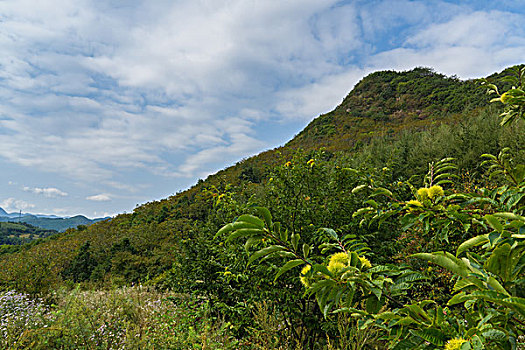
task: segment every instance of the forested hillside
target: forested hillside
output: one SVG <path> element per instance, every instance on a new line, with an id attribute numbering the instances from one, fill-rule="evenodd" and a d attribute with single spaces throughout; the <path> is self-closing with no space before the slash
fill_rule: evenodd
<path id="1" fill-rule="evenodd" d="M 450 294 L 465 288 L 465 296 L 478 286 L 477 281 L 456 282 L 454 272 L 467 279 L 469 272 L 447 271 L 447 262 L 429 265 L 438 260 L 431 253 L 440 250 L 455 252 L 468 238 L 491 234 L 490 247 L 504 250 L 491 228 L 505 237 L 524 234 L 522 219 L 525 196 L 523 185 L 525 154 L 525 122 L 519 119 L 503 128 L 500 124 L 503 102 L 489 104 L 490 99 L 480 81 L 464 81 L 439 74 L 425 67 L 403 72 L 376 72 L 361 80 L 334 111 L 318 117 L 285 146 L 242 161 L 169 198 L 139 206 L 132 213 L 119 215 L 111 220 L 69 230 L 12 253 L 0 255 L 0 288 L 58 299 L 56 290 L 109 290 L 138 283 L 184 297 L 194 321 L 177 330 L 202 347 L 283 349 L 288 348 L 379 348 L 442 348 L 447 341 L 467 335 L 469 327 L 454 325 L 455 320 L 443 321 L 443 315 L 464 315 L 473 326 L 469 339 L 505 349 L 517 348 L 502 338 L 520 342 L 525 316 L 513 303 L 523 303 L 523 249 L 515 251 L 516 268 L 503 278 L 495 268 L 476 272 L 490 280 L 489 287 L 516 299 L 501 302 L 484 322 L 492 327 L 478 330 L 480 320 L 449 303 Z M 514 73 L 511 69 L 489 77 L 486 83 L 496 83 L 502 92 L 513 86 L 501 78 Z M 495 265 L 479 250 L 468 254 L 471 266 Z M 472 298 L 472 307 L 480 310 L 501 296 L 493 294 L 492 298 Z M 485 216 L 499 212 L 513 212 L 514 217 L 484 220 Z M 503 327 L 498 306 L 511 308 L 504 321 L 513 327 Z M 429 253 L 418 261 L 412 254 Z M 500 197 L 507 190 L 512 201 Z M 74 341 L 61 334 L 63 343 Z M 487 238 L 469 246 L 488 243 Z M 441 305 L 433 312 L 428 305 Z M 172 348 L 187 348 L 178 342 Z"/>
<path id="2" fill-rule="evenodd" d="M 21 223 L 15 222 L 0 222 L 0 245 L 18 245 L 22 244 L 27 243 L 35 239 L 44 238 L 57 233 L 57 231 L 51 230 L 42 229 L 22 222 Z"/>

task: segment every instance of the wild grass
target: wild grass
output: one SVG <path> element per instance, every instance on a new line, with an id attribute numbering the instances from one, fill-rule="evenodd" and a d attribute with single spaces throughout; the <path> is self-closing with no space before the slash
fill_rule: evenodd
<path id="1" fill-rule="evenodd" d="M 0 349 L 17 349 L 239 349 L 244 347 L 231 335 L 230 324 L 213 319 L 209 314 L 206 301 L 184 296 L 161 292 L 141 286 L 135 286 L 106 291 L 82 291 L 77 289 L 72 291 L 61 290 L 53 293 L 45 300 L 31 298 L 27 295 L 11 291 L 0 293 Z"/>

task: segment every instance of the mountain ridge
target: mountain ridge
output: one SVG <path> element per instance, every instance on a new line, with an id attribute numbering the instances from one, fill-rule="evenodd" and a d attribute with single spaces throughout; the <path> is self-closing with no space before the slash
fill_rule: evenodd
<path id="1" fill-rule="evenodd" d="M 77 215 L 69 217 L 61 217 L 54 215 L 49 215 L 26 213 L 14 213 L 16 212 L 9 213 L 0 207 L 0 222 L 23 222 L 39 228 L 50 230 L 54 230 L 62 232 L 70 228 L 75 228 L 80 225 L 88 226 L 96 222 L 108 219 L 110 217 L 90 219 L 82 215 Z"/>

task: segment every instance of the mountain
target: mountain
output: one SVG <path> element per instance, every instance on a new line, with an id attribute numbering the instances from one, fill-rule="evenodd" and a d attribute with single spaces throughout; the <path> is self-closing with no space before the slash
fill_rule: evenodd
<path id="1" fill-rule="evenodd" d="M 109 218 L 101 218 L 89 219 L 84 216 L 80 215 L 72 217 L 60 217 L 53 215 L 45 215 L 25 213 L 7 213 L 4 209 L 0 208 L 0 222 L 18 222 L 25 223 L 44 229 L 62 232 L 70 228 L 75 228 L 80 225 L 88 226 L 96 222 L 108 219 Z"/>
<path id="2" fill-rule="evenodd" d="M 376 136 L 393 135 L 407 128 L 424 128 L 436 123 L 451 121 L 462 112 L 488 105 L 488 98 L 477 80 L 462 81 L 455 77 L 449 77 L 435 72 L 429 68 L 416 68 L 407 72 L 385 71 L 375 72 L 363 78 L 335 109 L 314 119 L 309 125 L 287 144 L 288 147 L 316 148 L 324 147 L 330 150 L 347 150 Z M 494 75 L 491 79 L 498 77 Z"/>
<path id="3" fill-rule="evenodd" d="M 406 72 L 383 71 L 374 73 L 362 79 L 333 111 L 319 116 L 295 137 L 283 146 L 243 160 L 200 181 L 191 188 L 165 199 L 140 205 L 133 212 L 55 235 L 19 252 L 0 255 L 0 284 L 32 293 L 45 292 L 63 281 L 83 282 L 71 267 L 84 269 L 81 275 L 92 283 L 113 282 L 118 285 L 144 281 L 186 291 L 193 289 L 212 295 L 229 295 L 224 269 L 242 250 L 228 253 L 225 243 L 213 238 L 218 229 L 254 204 L 269 207 L 276 221 L 285 222 L 292 220 L 304 232 L 321 227 L 361 230 L 352 220 L 351 214 L 357 204 L 352 192 L 354 181 L 342 168 L 349 167 L 372 172 L 385 171 L 393 183 L 426 173 L 428 162 L 454 156 L 460 169 L 474 183 L 479 180 L 481 169 L 476 168 L 481 153 L 496 153 L 507 145 L 517 156 L 517 162 L 525 158 L 525 151 L 519 147 L 525 142 L 525 129 L 522 124 L 512 128 L 499 128 L 499 107 L 488 104 L 489 98 L 477 81 L 444 76 L 427 68 L 417 68 Z M 487 78 L 496 82 L 508 72 L 504 71 Z M 369 242 L 372 249 L 381 249 L 382 242 Z M 39 218 L 55 223 L 76 218 L 59 219 Z M 250 273 L 242 265 L 238 278 Z"/>

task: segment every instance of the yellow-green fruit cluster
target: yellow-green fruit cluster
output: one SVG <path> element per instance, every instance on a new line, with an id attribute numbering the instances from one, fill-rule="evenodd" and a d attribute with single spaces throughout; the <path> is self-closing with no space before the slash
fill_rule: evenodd
<path id="1" fill-rule="evenodd" d="M 311 285 L 311 278 L 309 278 L 306 276 L 311 269 L 311 265 L 305 265 L 301 271 L 300 278 L 301 283 L 306 287 L 310 287 Z"/>
<path id="2" fill-rule="evenodd" d="M 406 202 L 406 203 L 408 207 L 408 210 L 412 213 L 418 212 L 420 207 L 421 209 L 423 206 L 423 205 L 420 201 L 416 200 L 410 200 Z"/>
<path id="3" fill-rule="evenodd" d="M 445 346 L 445 350 L 459 350 L 461 347 L 463 343 L 467 342 L 468 341 L 462 338 L 455 338 L 448 341 Z"/>
<path id="4" fill-rule="evenodd" d="M 363 267 L 367 268 L 371 268 L 372 266 L 370 261 L 365 257 L 359 257 L 359 258 L 361 262 Z"/>
<path id="5" fill-rule="evenodd" d="M 338 274 L 342 270 L 350 265 L 355 266 L 360 266 L 360 270 L 371 268 L 372 266 L 370 261 L 366 257 L 360 256 L 356 252 L 347 253 L 343 252 L 339 252 L 330 256 L 329 262 L 327 268 L 330 272 L 334 274 Z M 300 276 L 300 280 L 303 285 L 308 288 L 311 286 L 314 278 L 314 276 L 309 276 L 311 269 L 311 265 L 305 265 L 301 271 Z M 326 279 L 328 276 L 317 272 L 317 277 L 324 276 Z"/>
<path id="6" fill-rule="evenodd" d="M 509 96 L 508 92 L 506 92 L 502 94 L 500 98 L 500 99 L 502 103 L 507 103 L 507 102 L 510 97 L 510 94 Z"/>
<path id="7" fill-rule="evenodd" d="M 428 188 L 420 188 L 417 192 L 418 196 L 421 201 L 427 200 L 429 197 L 429 192 Z"/>
<path id="8" fill-rule="evenodd" d="M 336 273 L 341 270 L 348 265 L 349 259 L 349 258 L 348 254 L 343 252 L 333 254 L 330 258 L 330 260 L 328 266 L 328 270 L 333 273 Z"/>
<path id="9" fill-rule="evenodd" d="M 438 185 L 434 185 L 429 188 L 422 188 L 418 189 L 417 194 L 417 196 L 420 201 L 424 201 L 428 199 L 433 200 L 441 196 L 444 196 L 444 191 L 442 187 Z"/>
<path id="10" fill-rule="evenodd" d="M 438 197 L 444 196 L 444 191 L 442 187 L 438 185 L 434 185 L 428 189 L 428 194 L 429 198 L 433 200 Z"/>

